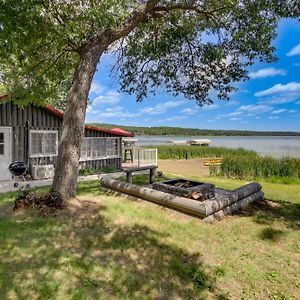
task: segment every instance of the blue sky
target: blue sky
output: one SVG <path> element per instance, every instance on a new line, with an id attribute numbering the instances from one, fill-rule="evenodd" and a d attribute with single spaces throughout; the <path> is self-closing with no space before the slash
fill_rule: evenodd
<path id="1" fill-rule="evenodd" d="M 272 42 L 276 48 L 277 62 L 271 64 L 257 63 L 249 69 L 250 80 L 238 84 L 239 90 L 232 95 L 229 102 L 216 100 L 213 105 L 199 107 L 192 101 L 186 99 L 182 96 L 175 97 L 167 93 L 159 92 L 154 96 L 151 95 L 141 103 L 136 102 L 135 97 L 119 91 L 118 79 L 110 76 L 110 71 L 114 61 L 111 56 L 105 56 L 101 60 L 94 78 L 90 93 L 91 104 L 88 108 L 86 122 L 110 123 L 123 125 L 146 126 L 173 126 L 208 129 L 270 130 L 293 131 L 300 131 L 300 21 L 284 20 L 279 25 L 277 38 Z"/>

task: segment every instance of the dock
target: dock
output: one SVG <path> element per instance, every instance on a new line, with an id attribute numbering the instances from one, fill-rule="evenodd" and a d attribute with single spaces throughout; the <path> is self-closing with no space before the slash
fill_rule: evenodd
<path id="1" fill-rule="evenodd" d="M 207 139 L 194 139 L 192 140 L 177 140 L 169 141 L 171 144 L 176 145 L 182 145 L 199 146 L 209 146 L 212 142 L 211 140 Z"/>

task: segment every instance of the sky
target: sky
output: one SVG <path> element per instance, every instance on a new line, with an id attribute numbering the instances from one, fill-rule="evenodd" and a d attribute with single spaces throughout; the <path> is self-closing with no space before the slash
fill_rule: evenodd
<path id="1" fill-rule="evenodd" d="M 249 68 L 250 79 L 245 82 L 238 83 L 238 91 L 232 94 L 229 102 L 217 100 L 213 104 L 200 107 L 193 101 L 185 99 L 182 95 L 175 97 L 170 94 L 158 91 L 155 96 L 150 95 L 142 102 L 137 102 L 134 96 L 121 92 L 117 78 L 111 75 L 111 69 L 114 63 L 114 58 L 110 55 L 103 56 L 94 77 L 89 96 L 91 103 L 88 107 L 86 121 L 90 123 L 109 123 L 122 125 L 143 126 L 166 126 L 208 129 L 228 129 L 270 131 L 300 131 L 300 22 L 293 20 L 284 20 L 279 25 L 277 31 L 277 38 L 272 42 L 276 49 L 276 55 L 279 60 L 271 64 L 257 63 Z"/>

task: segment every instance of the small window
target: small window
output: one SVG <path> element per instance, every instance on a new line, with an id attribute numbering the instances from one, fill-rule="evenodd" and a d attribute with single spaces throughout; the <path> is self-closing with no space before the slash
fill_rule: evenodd
<path id="1" fill-rule="evenodd" d="M 2 132 L 0 132 L 0 155 L 4 155 L 4 133 Z"/>
<path id="2" fill-rule="evenodd" d="M 58 152 L 58 132 L 56 131 L 49 131 L 31 130 L 30 133 L 30 157 L 48 157 L 57 156 Z"/>

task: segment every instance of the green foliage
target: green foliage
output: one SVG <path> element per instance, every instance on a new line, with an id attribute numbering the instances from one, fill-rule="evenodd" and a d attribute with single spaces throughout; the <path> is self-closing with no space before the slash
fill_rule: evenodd
<path id="1" fill-rule="evenodd" d="M 98 174 L 105 173 L 111 173 L 116 172 L 116 168 L 115 167 L 111 167 L 107 166 L 106 167 L 98 168 L 87 167 L 81 168 L 79 170 L 79 175 L 81 176 L 85 176 Z"/>
<path id="2" fill-rule="evenodd" d="M 269 157 L 265 157 L 249 155 L 225 155 L 219 170 L 214 169 L 211 170 L 214 175 L 218 174 L 229 178 L 244 179 L 267 179 L 271 181 L 278 181 L 288 183 L 296 179 L 300 179 L 300 159 L 287 157 L 279 159 Z"/>
<path id="3" fill-rule="evenodd" d="M 117 44 L 119 57 L 114 67 L 120 70 L 121 86 L 123 90 L 137 95 L 137 99 L 141 100 L 161 86 L 176 95 L 182 93 L 186 98 L 196 100 L 199 104 L 210 103 L 209 92 L 214 89 L 219 99 L 228 99 L 230 93 L 234 88 L 233 82 L 247 79 L 246 67 L 252 64 L 256 59 L 267 62 L 274 61 L 274 48 L 270 44 L 276 34 L 275 29 L 281 17 L 290 17 L 294 18 L 299 16 L 299 1 L 257 0 L 240 0 L 237 5 L 228 0 L 218 1 L 173 1 L 151 0 L 145 1 L 125 0 L 103 1 L 81 0 L 42 1 L 38 0 L 0 0 L 0 59 L 1 81 L 14 101 L 22 104 L 30 102 L 38 103 L 64 101 L 73 80 L 77 75 L 76 70 L 83 53 L 106 40 L 106 49 L 94 51 L 94 55 L 101 57 L 102 51 L 111 52 L 118 41 L 125 38 L 127 43 Z"/>
<path id="4" fill-rule="evenodd" d="M 169 146 L 157 146 L 158 152 L 158 159 L 182 159 L 205 158 L 211 158 L 215 157 L 219 158 L 228 155 L 242 156 L 255 157 L 257 156 L 256 152 L 240 148 L 238 149 L 233 149 L 222 147 L 212 147 L 190 146 L 173 145 Z"/>
<path id="5" fill-rule="evenodd" d="M 169 135 L 194 136 L 300 136 L 300 132 L 291 132 L 269 131 L 256 131 L 234 130 L 213 130 L 193 128 L 170 127 L 164 126 L 150 127 L 130 126 L 124 125 L 97 123 L 93 123 L 92 125 L 104 128 L 108 128 L 110 129 L 121 126 L 125 130 L 133 133 L 136 135 L 161 135 L 165 136 Z"/>
<path id="6" fill-rule="evenodd" d="M 252 1 L 246 0 L 241 0 L 234 4 L 228 0 L 221 1 L 195 1 L 195 5 L 189 5 L 195 9 L 182 10 L 178 9 L 172 9 L 172 1 L 167 1 L 163 5 L 165 9 L 157 10 L 164 15 L 160 18 L 142 24 L 128 36 L 124 59 L 121 66 L 121 86 L 123 90 L 136 95 L 139 102 L 150 92 L 154 93 L 160 86 L 175 95 L 182 94 L 188 99 L 195 100 L 200 105 L 214 101 L 210 96 L 210 91 L 213 89 L 218 99 L 226 100 L 235 88 L 233 83 L 239 81 L 247 79 L 247 67 L 257 61 L 274 62 L 274 48 L 271 44 L 276 35 L 276 27 L 280 17 L 296 17 L 298 11 L 294 9 L 300 5 L 297 1 L 259 0 Z M 179 1 L 178 6 L 183 5 L 185 1 Z"/>

